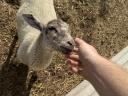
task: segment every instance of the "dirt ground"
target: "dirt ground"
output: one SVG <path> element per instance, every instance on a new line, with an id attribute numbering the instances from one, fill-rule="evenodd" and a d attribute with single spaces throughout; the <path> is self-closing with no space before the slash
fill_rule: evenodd
<path id="1" fill-rule="evenodd" d="M 69 23 L 72 31 L 72 35 L 74 38 L 77 37 L 83 38 L 85 41 L 94 46 L 95 46 L 100 54 L 108 58 L 110 58 L 118 53 L 120 50 L 128 45 L 128 0 L 55 0 L 55 7 L 59 18 L 61 18 L 68 23 Z M 9 51 L 11 44 L 16 45 L 13 41 L 14 37 L 16 33 L 16 12 L 19 7 L 19 2 L 15 0 L 3 0 L 1 1 L 0 2 L 0 65 L 5 67 L 0 72 L 0 96 L 28 96 L 29 92 L 32 96 L 63 96 L 78 84 L 80 83 L 82 79 L 81 77 L 76 75 L 69 71 L 68 67 L 66 64 L 65 59 L 61 53 L 59 53 L 55 56 L 51 65 L 48 69 L 38 72 L 38 77 L 39 77 L 36 81 L 32 86 L 31 90 L 27 90 L 26 87 L 26 81 L 28 69 L 27 66 L 21 64 L 17 65 L 8 65 L 7 64 L 8 68 L 4 66 L 5 63 L 5 66 L 8 60 L 9 52 Z M 5 92 L 7 92 L 12 95 L 7 95 L 7 93 Z M 11 52 L 15 53 L 15 51 L 11 50 Z"/>

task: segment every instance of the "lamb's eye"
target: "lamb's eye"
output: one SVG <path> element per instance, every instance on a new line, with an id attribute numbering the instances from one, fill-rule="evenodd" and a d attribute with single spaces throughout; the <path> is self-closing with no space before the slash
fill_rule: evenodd
<path id="1" fill-rule="evenodd" d="M 56 33 L 57 34 L 58 33 L 56 28 L 53 26 L 49 26 L 51 27 L 47 27 L 46 30 L 46 34 L 51 34 Z"/>
<path id="2" fill-rule="evenodd" d="M 57 33 L 57 29 L 54 27 L 52 26 L 48 28 L 48 30 L 53 32 Z"/>
<path id="3" fill-rule="evenodd" d="M 52 26 L 47 29 L 51 30 L 55 30 L 55 27 Z"/>

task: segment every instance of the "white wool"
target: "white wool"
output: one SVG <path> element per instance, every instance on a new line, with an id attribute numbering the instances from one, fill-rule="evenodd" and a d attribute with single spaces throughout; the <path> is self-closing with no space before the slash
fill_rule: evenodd
<path id="1" fill-rule="evenodd" d="M 48 48 L 47 45 L 47 44 L 44 39 L 43 36 L 40 35 L 40 31 L 32 27 L 23 19 L 22 14 L 31 14 L 39 21 L 45 25 L 50 21 L 56 19 L 57 19 L 56 13 L 54 7 L 53 0 L 23 0 L 22 3 L 22 4 L 17 13 L 17 25 L 18 37 L 20 42 L 20 46 L 18 50 L 17 57 L 18 60 L 22 63 L 26 64 L 32 68 L 32 69 L 37 70 L 42 68 L 46 68 L 50 63 L 52 59 L 53 54 L 53 50 Z M 45 42 L 42 42 L 43 41 Z M 42 43 L 44 44 L 41 44 Z"/>

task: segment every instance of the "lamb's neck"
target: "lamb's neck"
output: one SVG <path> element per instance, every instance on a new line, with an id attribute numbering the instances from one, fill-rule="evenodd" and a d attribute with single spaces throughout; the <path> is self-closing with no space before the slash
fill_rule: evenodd
<path id="1" fill-rule="evenodd" d="M 51 49 L 50 47 L 46 41 L 45 39 L 47 39 L 43 36 L 45 35 L 40 34 L 40 35 L 37 40 L 35 44 L 37 49 L 40 48 L 42 52 L 43 51 L 47 53 L 51 53 L 52 55 L 53 51 L 52 47 Z M 52 52 L 50 52 L 51 50 Z M 49 52 L 46 52 L 47 51 Z"/>
<path id="2" fill-rule="evenodd" d="M 37 62 L 43 64 L 44 67 L 47 67 L 50 64 L 53 56 L 53 53 L 54 52 L 53 49 L 50 48 L 47 46 L 47 42 L 46 42 L 43 40 L 43 36 L 41 34 L 35 43 L 34 54 L 35 54 L 35 57 L 36 59 L 35 62 Z M 37 55 L 36 53 L 38 53 Z M 36 60 L 37 60 L 37 61 Z M 38 61 L 39 60 L 39 61 Z"/>

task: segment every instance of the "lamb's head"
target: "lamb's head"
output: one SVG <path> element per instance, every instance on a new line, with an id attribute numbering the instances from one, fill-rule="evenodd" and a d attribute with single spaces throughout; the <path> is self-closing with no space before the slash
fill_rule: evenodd
<path id="1" fill-rule="evenodd" d="M 70 32 L 69 25 L 63 21 L 59 19 L 50 21 L 46 26 L 45 26 L 34 18 L 33 15 L 29 14 L 23 14 L 24 19 L 33 27 L 41 31 L 41 32 L 44 36 L 46 41 L 50 46 L 52 48 L 58 51 L 60 51 L 65 54 L 69 53 L 70 52 L 71 52 L 74 47 L 75 44 L 73 39 L 71 35 L 70 36 Z"/>
<path id="2" fill-rule="evenodd" d="M 74 47 L 74 41 L 70 34 L 70 30 L 68 24 L 64 22 L 61 20 L 54 20 L 52 21 L 47 24 L 46 31 L 46 37 L 48 41 L 54 49 L 58 50 L 64 53 L 66 53 L 71 52 Z"/>

